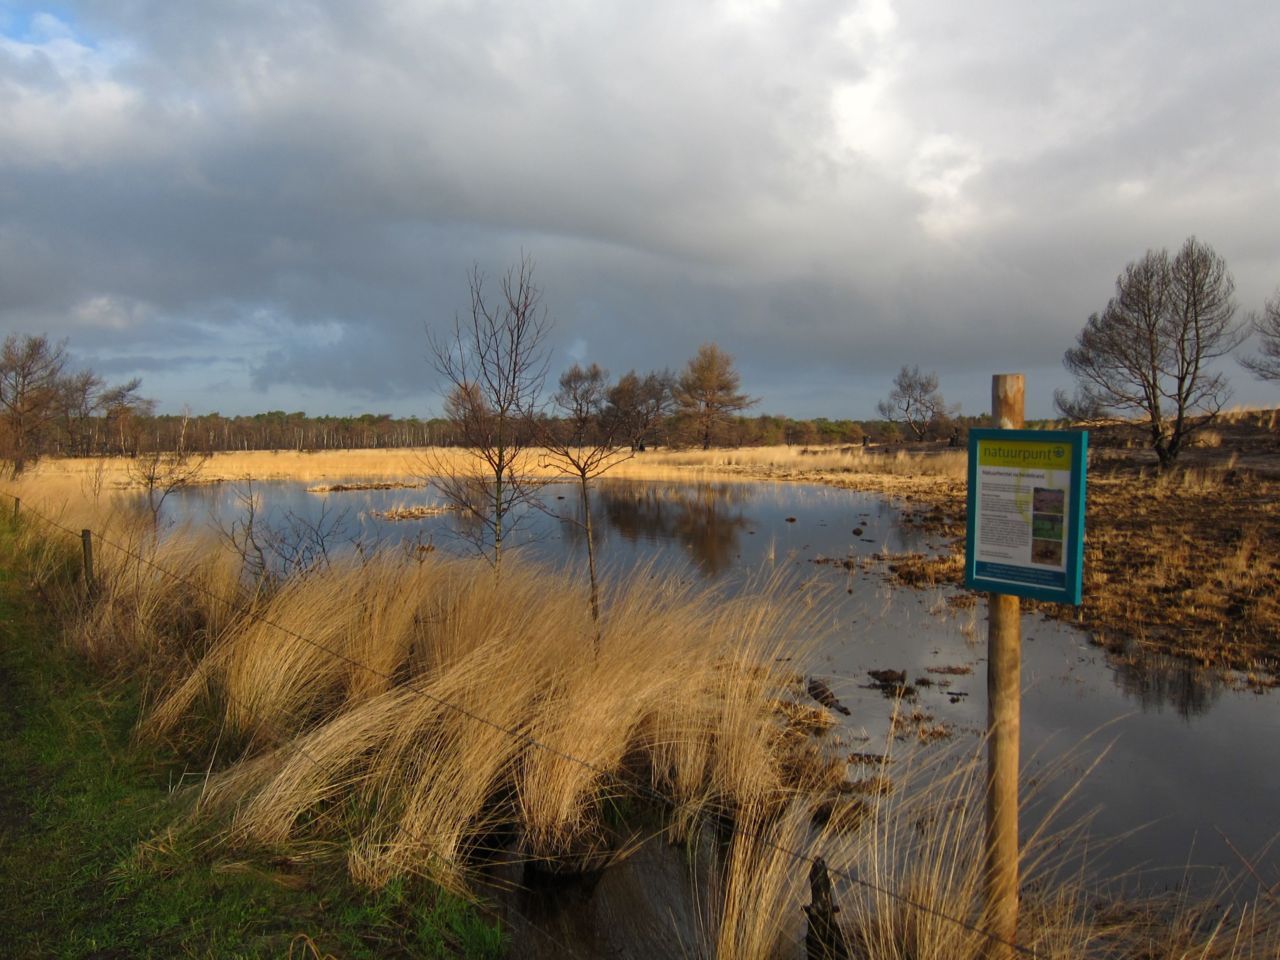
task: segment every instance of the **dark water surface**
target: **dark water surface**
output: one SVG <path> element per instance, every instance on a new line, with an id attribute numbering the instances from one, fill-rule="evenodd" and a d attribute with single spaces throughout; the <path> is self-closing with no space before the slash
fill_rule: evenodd
<path id="1" fill-rule="evenodd" d="M 1216 883 L 1219 867 L 1233 876 L 1246 873 L 1243 855 L 1267 884 L 1280 880 L 1280 853 L 1268 846 L 1280 826 L 1280 699 L 1235 689 L 1227 677 L 1174 660 L 1150 657 L 1118 664 L 1069 624 L 1024 616 L 1022 738 L 1024 780 L 1039 790 L 1024 818 L 1025 833 L 1070 786 L 1078 784 L 1060 825 L 1091 815 L 1087 832 L 1093 873 L 1104 877 L 1134 871 L 1134 882 L 1151 891 L 1186 883 L 1203 892 Z M 648 563 L 673 576 L 741 590 L 782 569 L 794 589 L 822 594 L 832 629 L 814 668 L 853 712 L 842 732 L 854 750 L 884 751 L 893 703 L 869 685 L 866 670 L 891 668 L 948 685 L 920 686 L 915 705 L 952 730 L 951 741 L 978 742 L 986 719 L 984 603 L 957 606 L 958 590 L 893 588 L 885 581 L 885 555 L 944 547 L 902 521 L 899 511 L 881 496 L 814 485 L 604 481 L 596 485 L 592 507 L 599 556 L 608 577 Z M 457 514 L 394 522 L 377 519 L 372 511 L 436 501 L 431 490 L 354 491 L 315 495 L 294 482 L 254 484 L 262 516 L 278 525 L 291 513 L 341 539 L 397 543 L 405 539 L 460 553 L 468 550 Z M 560 484 L 543 488 L 543 511 L 530 511 L 508 541 L 539 560 L 577 566 L 585 555 L 576 486 Z M 184 490 L 173 505 L 173 516 L 228 524 L 241 508 L 235 488 L 229 485 Z M 971 667 L 968 675 L 929 673 L 929 667 Z M 1235 897 L 1256 896 L 1258 881 L 1249 877 Z M 853 570 L 820 559 L 858 557 Z M 909 740 L 892 744 L 895 756 L 917 749 Z"/>

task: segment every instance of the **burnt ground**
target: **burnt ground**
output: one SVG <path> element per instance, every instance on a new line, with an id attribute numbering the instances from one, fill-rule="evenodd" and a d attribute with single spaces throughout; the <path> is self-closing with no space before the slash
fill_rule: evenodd
<path id="1" fill-rule="evenodd" d="M 1023 601 L 1024 607 L 1079 624 L 1091 633 L 1095 642 L 1119 656 L 1139 656 L 1146 651 L 1183 657 L 1199 665 L 1241 671 L 1242 681 L 1258 687 L 1276 685 L 1280 676 L 1280 411 L 1263 411 L 1215 423 L 1204 433 L 1209 445 L 1188 449 L 1171 470 L 1159 473 L 1153 453 L 1143 448 L 1141 431 L 1129 424 L 1091 428 L 1083 604 L 1079 607 Z M 913 586 L 962 583 L 965 524 L 965 482 L 937 477 L 934 483 L 916 486 L 903 499 L 910 520 L 947 538 L 951 552 L 934 558 L 916 555 L 892 558 L 888 568 L 895 581 Z"/>

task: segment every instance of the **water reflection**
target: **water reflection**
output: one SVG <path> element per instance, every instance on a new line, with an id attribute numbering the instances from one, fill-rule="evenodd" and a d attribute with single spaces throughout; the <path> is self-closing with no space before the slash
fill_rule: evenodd
<path id="1" fill-rule="evenodd" d="M 1161 710 L 1170 705 L 1185 719 L 1207 714 L 1224 690 L 1220 672 L 1203 668 L 1190 661 L 1175 658 L 1165 655 L 1131 650 L 1111 658 L 1113 680 L 1121 691 L 1139 703 L 1144 710 Z"/>
<path id="2" fill-rule="evenodd" d="M 860 742 L 883 741 L 891 709 L 878 690 L 866 690 L 868 670 L 891 667 L 926 680 L 912 705 L 963 735 L 981 736 L 986 720 L 981 611 L 949 608 L 950 587 L 927 592 L 893 588 L 883 578 L 885 564 L 873 559 L 848 565 L 810 563 L 820 556 L 838 559 L 930 550 L 927 536 L 903 523 L 896 505 L 876 495 L 804 485 L 732 483 L 680 484 L 619 481 L 596 484 L 592 504 L 601 561 L 613 577 L 649 567 L 676 577 L 719 578 L 726 594 L 772 560 L 795 576 L 834 586 L 839 600 L 829 611 L 833 634 L 814 666 L 853 713 L 849 734 Z M 1114 855 L 1113 866 L 1186 864 L 1188 836 L 1199 835 L 1197 856 L 1228 867 L 1237 862 L 1210 827 L 1228 825 L 1237 848 L 1260 850 L 1274 832 L 1274 798 L 1280 791 L 1280 700 L 1232 694 L 1216 673 L 1173 658 L 1139 654 L 1108 657 L 1075 628 L 1029 615 L 1024 620 L 1023 740 L 1025 757 L 1052 756 L 1104 729 L 1114 743 L 1080 791 L 1081 803 L 1104 808 L 1094 822 L 1095 837 L 1128 836 L 1136 825 L 1160 819 Z M 323 495 L 307 493 L 302 484 L 255 483 L 259 522 L 287 524 L 291 514 L 324 528 L 322 511 L 348 510 L 355 520 L 341 537 L 369 544 L 426 543 L 469 552 L 459 533 L 478 533 L 458 511 L 407 521 L 385 520 L 387 509 L 439 502 L 432 490 L 355 491 Z M 586 564 L 578 487 L 567 483 L 542 488 L 543 508 L 529 511 L 524 529 L 510 541 L 531 559 L 556 564 Z M 229 524 L 243 513 L 232 486 L 194 488 L 171 500 L 174 518 Z M 1274 869 L 1275 854 L 1258 861 Z"/>
<path id="3" fill-rule="evenodd" d="M 813 567 L 809 559 L 930 550 L 924 535 L 901 524 L 899 512 L 882 498 L 857 492 L 802 485 L 601 481 L 592 487 L 593 513 L 601 559 L 619 576 L 638 566 L 654 565 L 682 575 L 687 569 L 708 580 L 739 572 L 751 575 L 776 558 L 801 575 L 840 576 L 848 595 L 839 617 L 855 617 L 867 630 L 867 610 L 880 606 L 884 587 L 872 568 L 854 575 L 838 567 Z M 461 542 L 454 546 L 463 552 L 487 545 L 488 525 L 463 510 L 409 521 L 379 519 L 391 507 L 439 502 L 433 491 L 367 490 L 321 495 L 306 492 L 302 484 L 264 483 L 252 487 L 258 533 L 285 547 L 300 544 L 313 551 L 359 542 L 366 550 L 381 545 Z M 1186 661 L 1133 650 L 1109 659 L 1108 683 L 1146 711 L 1172 710 L 1185 719 L 1207 715 L 1224 691 L 1219 675 Z M 583 517 L 578 487 L 559 482 L 540 489 L 541 505 L 510 519 L 508 544 L 526 551 L 532 558 L 556 563 L 585 561 Z M 228 531 L 244 520 L 244 493 L 231 484 L 185 490 L 171 501 L 175 518 L 210 522 Z M 900 614 L 875 644 L 889 650 L 904 643 Z M 920 642 L 936 647 L 944 625 L 929 617 Z M 924 595 L 905 590 L 904 602 Z"/>
<path id="4" fill-rule="evenodd" d="M 727 571 L 740 554 L 739 536 L 748 526 L 748 519 L 743 510 L 748 498 L 741 485 L 725 484 L 674 485 L 628 484 L 600 486 L 597 497 L 610 529 L 629 542 L 681 543 L 706 575 L 715 576 Z"/>

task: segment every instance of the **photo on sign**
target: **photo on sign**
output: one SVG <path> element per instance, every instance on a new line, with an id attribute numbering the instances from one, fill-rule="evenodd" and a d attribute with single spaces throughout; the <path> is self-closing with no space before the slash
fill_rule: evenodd
<path id="1" fill-rule="evenodd" d="M 1054 540 L 1032 539 L 1031 558 L 1033 563 L 1050 566 L 1061 567 L 1063 562 L 1063 551 L 1064 545 L 1062 539 Z"/>
<path id="2" fill-rule="evenodd" d="M 1064 535 L 1063 517 L 1059 515 L 1034 513 L 1032 524 L 1032 538 L 1039 539 L 1063 540 Z"/>
<path id="3" fill-rule="evenodd" d="M 1064 513 L 1066 490 L 1057 488 L 1034 487 L 1033 492 L 1033 511 L 1037 514 L 1048 513 L 1061 515 Z"/>

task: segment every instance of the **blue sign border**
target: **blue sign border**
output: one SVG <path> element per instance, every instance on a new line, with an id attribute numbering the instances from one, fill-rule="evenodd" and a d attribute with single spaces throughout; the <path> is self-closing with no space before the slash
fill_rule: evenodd
<path id="1" fill-rule="evenodd" d="M 1083 552 L 1085 522 L 1086 490 L 1087 431 L 975 429 L 968 434 L 968 477 L 965 567 L 965 586 L 976 591 L 985 591 L 1046 601 L 1080 605 L 1082 598 Z M 1021 583 L 991 577 L 998 565 L 984 564 L 983 574 L 977 572 L 974 551 L 977 516 L 976 494 L 978 462 L 977 451 L 979 441 L 998 440 L 1067 443 L 1072 449 L 1072 465 L 1069 475 L 1069 506 L 1072 520 L 1066 532 L 1066 576 L 1046 570 L 1043 584 Z M 1017 575 L 1023 577 L 1036 572 L 1017 565 Z"/>

